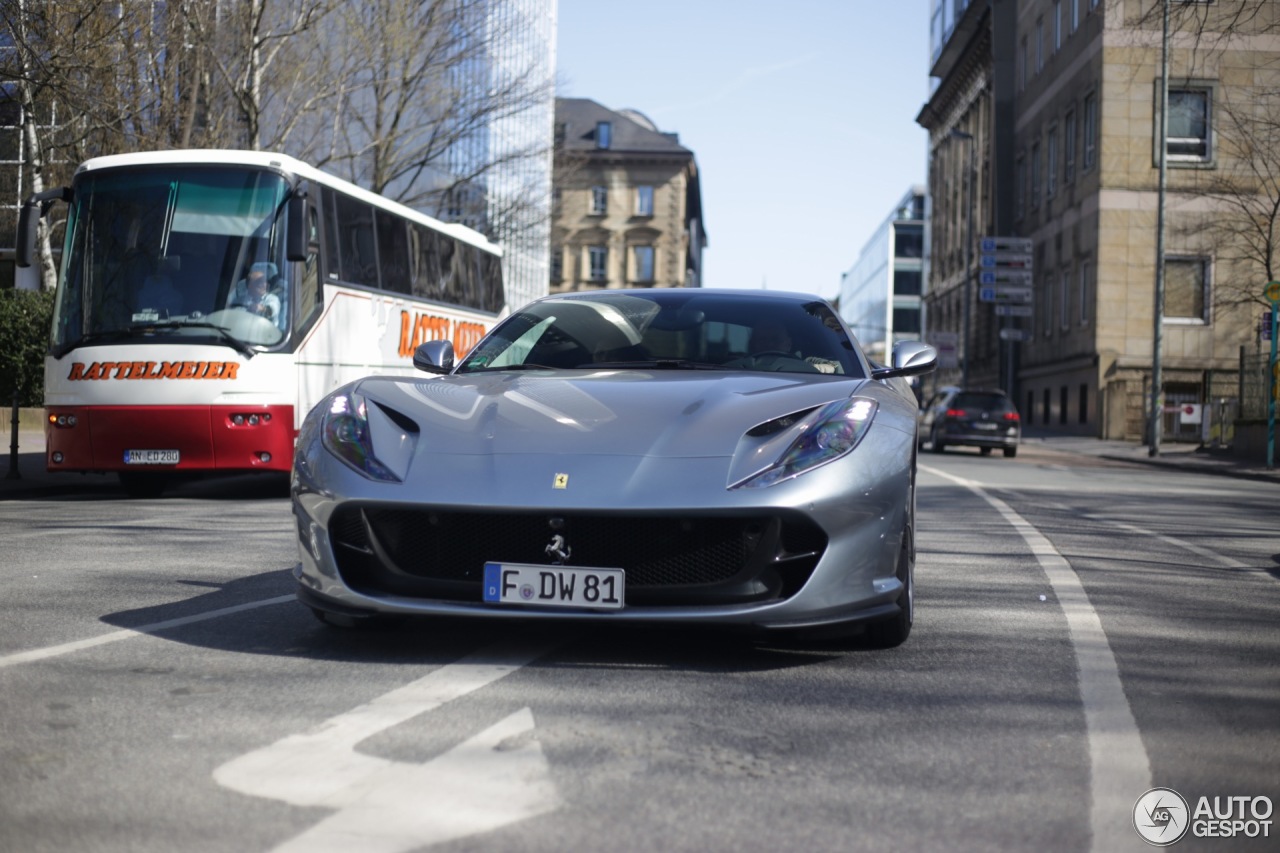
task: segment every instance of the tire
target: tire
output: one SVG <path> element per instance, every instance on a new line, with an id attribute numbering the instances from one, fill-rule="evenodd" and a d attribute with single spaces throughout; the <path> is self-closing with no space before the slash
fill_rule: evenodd
<path id="1" fill-rule="evenodd" d="M 160 497 L 168 486 L 170 481 L 168 475 L 157 473 L 119 472 L 118 476 L 121 486 L 130 498 L 155 498 Z"/>
<path id="2" fill-rule="evenodd" d="M 897 647 L 906 641 L 910 634 L 914 620 L 914 549 L 911 541 L 913 537 L 911 529 L 907 527 L 903 535 L 903 541 L 898 560 L 897 575 L 904 585 L 897 601 L 900 610 L 896 615 L 873 623 L 866 628 L 866 641 L 868 646 L 877 649 L 887 649 Z"/>
<path id="3" fill-rule="evenodd" d="M 991 455 L 992 448 L 988 447 L 980 447 L 980 455 L 987 456 Z"/>
<path id="4" fill-rule="evenodd" d="M 931 450 L 935 453 L 942 453 L 945 449 L 945 443 L 940 439 L 937 427 L 935 426 L 931 434 Z"/>
<path id="5" fill-rule="evenodd" d="M 1017 447 L 1007 447 L 1003 449 L 1003 453 L 1004 457 L 1009 458 L 1016 457 L 1017 451 Z"/>

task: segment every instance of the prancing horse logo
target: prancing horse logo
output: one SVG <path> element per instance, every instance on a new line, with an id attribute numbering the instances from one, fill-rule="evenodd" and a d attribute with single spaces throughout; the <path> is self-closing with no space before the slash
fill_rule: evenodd
<path id="1" fill-rule="evenodd" d="M 562 534 L 557 533 L 553 535 L 550 543 L 545 549 L 546 555 L 553 560 L 553 565 L 563 565 L 569 558 L 571 554 L 571 550 Z"/>
<path id="2" fill-rule="evenodd" d="M 567 473 L 556 473 L 553 482 L 553 489 L 567 489 L 568 481 L 569 477 Z"/>

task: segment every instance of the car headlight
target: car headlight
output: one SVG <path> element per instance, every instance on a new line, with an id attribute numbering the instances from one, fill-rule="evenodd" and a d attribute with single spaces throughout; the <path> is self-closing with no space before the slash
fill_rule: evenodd
<path id="1" fill-rule="evenodd" d="M 350 467 L 371 479 L 400 483 L 400 478 L 375 457 L 371 440 L 365 400 L 361 394 L 350 391 L 332 396 L 322 417 L 321 434 L 324 447 Z"/>
<path id="2" fill-rule="evenodd" d="M 737 484 L 734 488 L 766 487 L 791 478 L 846 455 L 854 449 L 869 430 L 878 407 L 876 401 L 866 398 L 855 397 L 828 404 L 819 411 L 810 424 L 769 467 Z"/>

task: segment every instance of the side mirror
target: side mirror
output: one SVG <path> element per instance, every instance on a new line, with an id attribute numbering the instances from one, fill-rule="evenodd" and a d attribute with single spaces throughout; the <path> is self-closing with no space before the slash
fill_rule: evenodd
<path id="1" fill-rule="evenodd" d="M 47 212 L 53 201 L 60 200 L 70 202 L 73 196 L 71 188 L 63 187 L 32 195 L 22 206 L 19 215 L 15 257 L 15 264 L 22 269 L 32 266 L 36 252 L 35 248 L 38 222 Z"/>
<path id="2" fill-rule="evenodd" d="M 453 343 L 447 340 L 432 340 L 423 343 L 416 348 L 413 355 L 413 364 L 416 369 L 435 374 L 444 374 L 449 372 L 453 369 L 455 357 Z"/>
<path id="3" fill-rule="evenodd" d="M 319 241 L 316 227 L 317 219 L 313 214 L 313 209 L 309 202 L 307 185 L 303 183 L 296 188 L 287 203 L 286 255 L 288 260 L 294 262 L 306 262 L 312 253 L 319 250 Z"/>
<path id="4" fill-rule="evenodd" d="M 891 358 L 891 366 L 873 369 L 871 378 L 882 379 L 920 375 L 934 370 L 937 363 L 937 353 L 934 347 L 918 341 L 901 341 L 894 345 Z"/>

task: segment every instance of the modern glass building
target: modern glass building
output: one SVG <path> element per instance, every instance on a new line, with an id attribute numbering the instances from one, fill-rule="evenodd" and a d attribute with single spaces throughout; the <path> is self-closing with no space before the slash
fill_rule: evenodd
<path id="1" fill-rule="evenodd" d="M 925 188 L 917 185 L 908 192 L 863 248 L 853 267 L 842 275 L 839 297 L 840 312 L 872 359 L 884 363 L 895 342 L 920 339 L 922 328 L 922 310 L 921 301 L 926 241 L 925 216 Z"/>

